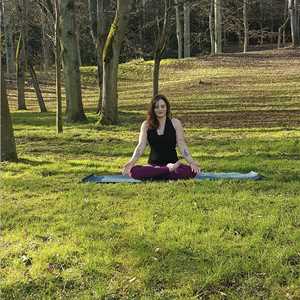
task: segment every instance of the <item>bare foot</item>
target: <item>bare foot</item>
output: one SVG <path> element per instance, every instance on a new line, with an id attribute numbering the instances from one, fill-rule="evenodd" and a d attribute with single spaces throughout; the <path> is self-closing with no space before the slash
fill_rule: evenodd
<path id="1" fill-rule="evenodd" d="M 176 170 L 181 164 L 181 162 L 179 160 L 175 163 L 169 163 L 166 165 L 168 168 L 170 172 L 172 172 Z"/>

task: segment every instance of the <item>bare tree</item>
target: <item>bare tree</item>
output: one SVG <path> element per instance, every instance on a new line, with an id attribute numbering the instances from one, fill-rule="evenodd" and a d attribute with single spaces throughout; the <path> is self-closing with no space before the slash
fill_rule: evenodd
<path id="1" fill-rule="evenodd" d="M 118 120 L 118 103 L 117 84 L 117 80 L 119 61 L 120 52 L 122 43 L 125 33 L 127 27 L 132 0 L 117 0 L 117 7 L 115 17 L 110 29 L 103 51 L 103 91 L 101 113 L 99 121 L 102 124 L 116 124 Z"/>
<path id="2" fill-rule="evenodd" d="M 168 37 L 169 31 L 170 15 L 171 5 L 171 1 L 169 0 L 164 0 L 164 15 L 162 23 L 162 25 L 159 23 L 161 23 L 157 14 L 156 18 L 157 28 L 156 39 L 154 53 L 154 58 L 153 79 L 153 97 L 154 97 L 158 94 L 159 88 L 159 81 L 160 63 L 162 55 L 165 49 Z"/>
<path id="3" fill-rule="evenodd" d="M 15 71 L 14 47 L 13 40 L 13 34 L 12 13 L 12 8 L 8 1 L 2 0 L 2 11 L 4 27 L 5 43 L 6 55 L 6 59 L 7 73 L 14 73 Z"/>
<path id="4" fill-rule="evenodd" d="M 209 15 L 209 24 L 210 38 L 211 50 L 211 54 L 214 55 L 215 53 L 215 42 L 214 25 L 214 0 L 210 0 Z"/>
<path id="5" fill-rule="evenodd" d="M 26 24 L 27 4 L 27 0 L 18 0 L 17 7 L 18 15 L 21 21 L 21 29 L 17 47 L 16 54 L 16 70 L 17 88 L 18 106 L 18 110 L 26 110 L 25 93 L 25 81 L 26 59 L 26 49 L 27 37 Z"/>
<path id="6" fill-rule="evenodd" d="M 190 57 L 191 52 L 190 41 L 191 40 L 190 35 L 190 1 L 186 0 L 185 0 L 183 5 L 184 7 L 184 47 L 184 57 Z"/>
<path id="7" fill-rule="evenodd" d="M 291 28 L 292 43 L 292 47 L 295 47 L 299 45 L 300 44 L 299 35 L 298 20 L 297 21 L 298 17 L 297 0 L 289 0 L 288 5 L 290 18 Z"/>
<path id="8" fill-rule="evenodd" d="M 177 39 L 178 57 L 179 59 L 183 57 L 182 53 L 183 47 L 183 37 L 182 33 L 181 16 L 181 3 L 179 0 L 175 0 L 175 4 L 176 20 L 176 33 Z"/>
<path id="9" fill-rule="evenodd" d="M 102 99 L 103 83 L 103 67 L 102 58 L 105 41 L 107 34 L 105 30 L 105 23 L 104 4 L 104 0 L 89 0 L 89 14 L 91 30 L 91 34 L 95 45 L 96 50 L 97 64 L 98 83 L 99 87 L 99 95 L 97 109 L 97 113 L 101 112 Z"/>
<path id="10" fill-rule="evenodd" d="M 215 54 L 221 54 L 222 52 L 222 20 L 221 5 L 221 1 L 223 0 L 214 0 L 214 6 L 215 32 Z"/>
<path id="11" fill-rule="evenodd" d="M 60 34 L 60 5 L 59 0 L 54 0 L 55 16 L 55 54 L 56 76 L 56 133 L 58 134 L 63 132 L 62 108 L 61 84 L 61 55 Z"/>
<path id="12" fill-rule="evenodd" d="M 248 16 L 247 17 L 248 9 L 248 0 L 243 0 L 243 15 L 244 33 L 244 45 L 243 49 L 244 53 L 246 53 L 248 49 L 249 39 L 249 33 Z"/>
<path id="13" fill-rule="evenodd" d="M 72 122 L 78 122 L 85 121 L 86 117 L 84 113 L 82 101 L 81 84 L 81 78 L 78 54 L 75 21 L 75 0 L 61 0 L 60 16 L 61 34 L 62 55 L 64 76 L 66 94 L 67 110 L 67 121 Z"/>
<path id="14" fill-rule="evenodd" d="M 286 28 L 288 23 L 290 19 L 290 13 L 289 15 L 287 11 L 288 5 L 288 0 L 285 0 L 284 15 L 284 23 L 279 27 L 278 32 L 278 42 L 277 40 L 278 45 L 277 45 L 279 49 L 281 46 L 285 46 L 286 41 L 285 34 Z"/>
<path id="15" fill-rule="evenodd" d="M 0 132 L 0 161 L 16 161 L 17 159 L 16 145 L 15 142 L 11 118 L 9 110 L 6 88 L 4 77 L 4 72 L 2 62 L 0 58 L 0 86 L 1 94 L 0 103 L 1 101 L 0 110 L 0 127 L 1 125 Z M 2 1 L 0 1 L 0 45 L 2 45 L 2 37 L 3 13 Z M 2 46 L 0 48 L 0 57 L 2 57 Z"/>

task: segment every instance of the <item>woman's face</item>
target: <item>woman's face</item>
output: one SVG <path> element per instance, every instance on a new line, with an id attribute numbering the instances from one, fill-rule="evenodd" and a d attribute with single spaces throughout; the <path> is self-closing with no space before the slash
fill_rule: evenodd
<path id="1" fill-rule="evenodd" d="M 155 114 L 157 117 L 157 118 L 161 118 L 166 116 L 167 110 L 167 106 L 164 100 L 160 99 L 161 100 L 158 100 L 155 104 L 154 110 Z"/>

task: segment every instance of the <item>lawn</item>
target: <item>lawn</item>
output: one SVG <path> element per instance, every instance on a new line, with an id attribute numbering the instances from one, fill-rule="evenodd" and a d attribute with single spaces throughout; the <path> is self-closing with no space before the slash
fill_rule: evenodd
<path id="1" fill-rule="evenodd" d="M 55 97 L 54 72 L 40 75 L 48 113 L 39 114 L 32 87 L 27 87 L 28 111 L 16 112 L 16 92 L 13 84 L 9 84 L 9 94 L 15 132 L 19 163 L 1 163 L 0 299 L 255 299 L 300 299 L 300 50 L 282 50 L 240 55 L 209 56 L 182 60 L 163 60 L 161 68 L 161 92 L 167 95 L 171 103 L 173 115 L 181 119 L 185 127 L 186 138 L 193 156 L 205 171 L 256 171 L 265 176 L 263 181 L 206 181 L 150 182 L 137 185 L 125 184 L 81 184 L 80 179 L 89 174 L 117 174 L 132 154 L 151 94 L 151 62 L 136 60 L 120 66 L 119 101 L 119 124 L 114 126 L 96 126 L 97 118 L 95 111 L 97 97 L 96 68 L 82 67 L 83 99 L 89 122 L 77 125 L 65 123 L 63 135 L 55 135 Z M 146 163 L 148 151 L 139 162 Z"/>

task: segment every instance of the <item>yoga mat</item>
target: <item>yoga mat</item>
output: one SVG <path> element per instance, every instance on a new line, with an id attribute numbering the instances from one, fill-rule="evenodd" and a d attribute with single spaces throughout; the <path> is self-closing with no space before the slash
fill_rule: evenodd
<path id="1" fill-rule="evenodd" d="M 248 173 L 228 172 L 219 173 L 209 172 L 203 172 L 198 175 L 191 180 L 216 180 L 220 179 L 231 180 L 259 180 L 264 177 L 255 172 L 253 171 Z M 106 175 L 100 176 L 92 174 L 82 178 L 82 182 L 105 183 L 140 183 L 144 181 L 134 179 L 128 176 L 118 175 Z"/>

